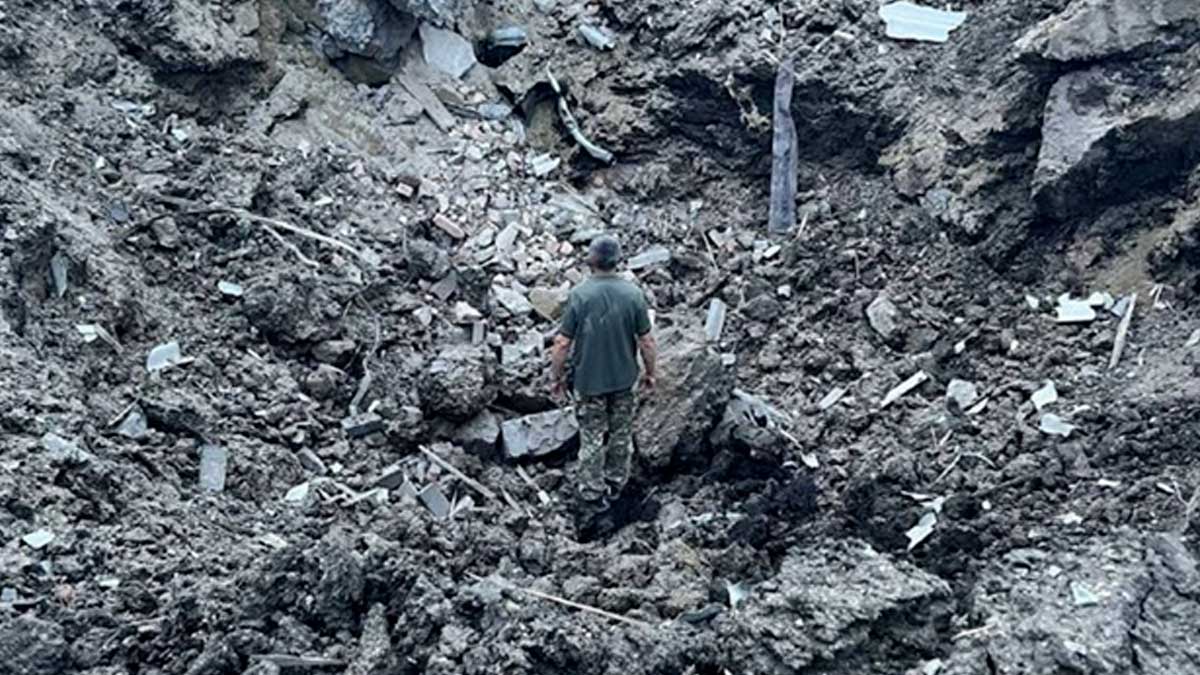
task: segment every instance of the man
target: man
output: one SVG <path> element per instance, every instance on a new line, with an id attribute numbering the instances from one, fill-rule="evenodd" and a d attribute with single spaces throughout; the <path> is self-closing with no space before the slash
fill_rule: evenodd
<path id="1" fill-rule="evenodd" d="M 614 237 L 605 235 L 594 239 L 589 248 L 587 262 L 593 274 L 571 292 L 558 334 L 551 350 L 553 392 L 560 397 L 567 388 L 565 363 L 573 348 L 573 388 L 578 398 L 576 412 L 581 434 L 578 483 L 579 496 L 592 506 L 603 505 L 607 497 L 618 495 L 628 481 L 632 458 L 632 427 L 635 410 L 634 386 L 640 373 L 636 354 L 640 351 L 644 365 L 641 388 L 648 393 L 655 389 L 657 356 L 645 296 L 637 286 L 617 276 L 615 270 L 621 258 L 621 247 Z"/>

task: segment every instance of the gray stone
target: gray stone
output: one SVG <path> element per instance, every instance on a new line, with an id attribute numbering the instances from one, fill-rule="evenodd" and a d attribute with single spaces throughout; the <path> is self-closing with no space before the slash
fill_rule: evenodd
<path id="1" fill-rule="evenodd" d="M 912 565 L 879 553 L 863 541 L 841 539 L 820 541 L 791 550 L 782 561 L 778 575 L 772 579 L 770 589 L 757 588 L 753 599 L 740 608 L 738 623 L 756 637 L 745 659 L 755 672 L 772 672 L 768 664 L 786 663 L 791 673 L 813 670 L 807 666 L 839 654 L 859 653 L 870 648 L 869 643 L 882 631 L 902 642 L 923 635 L 951 616 L 954 608 L 948 583 Z"/>
<path id="2" fill-rule="evenodd" d="M 899 310 L 886 294 L 879 294 L 868 306 L 866 310 L 868 321 L 872 328 L 878 334 L 886 341 L 891 340 L 897 333 L 899 326 Z"/>
<path id="3" fill-rule="evenodd" d="M 978 388 L 974 383 L 957 379 L 953 379 L 948 385 L 946 394 L 947 404 L 952 410 L 965 411 L 977 402 L 979 398 Z"/>
<path id="4" fill-rule="evenodd" d="M 726 367 L 718 353 L 706 345 L 702 334 L 682 329 L 672 329 L 659 335 L 660 350 L 658 387 L 654 394 L 643 399 L 635 419 L 634 432 L 638 452 L 655 468 L 666 468 L 675 460 L 695 460 L 701 455 L 706 438 L 718 422 L 732 393 L 735 377 L 735 369 Z"/>
<path id="5" fill-rule="evenodd" d="M 37 675 L 72 672 L 71 649 L 64 636 L 61 625 L 36 618 L 29 614 L 22 614 L 9 619 L 0 619 L 0 660 L 5 672 L 15 675 Z"/>
<path id="6" fill-rule="evenodd" d="M 1050 413 L 1043 413 L 1040 419 L 1039 428 L 1045 434 L 1059 436 L 1064 438 L 1069 437 L 1074 430 L 1075 426 L 1067 422 L 1057 415 Z"/>
<path id="7" fill-rule="evenodd" d="M 1120 56 L 1159 52 L 1190 45 L 1200 23 L 1200 4 L 1192 0 L 1075 0 L 1064 12 L 1045 19 L 1019 40 L 1016 45 L 1018 51 L 1027 56 L 1036 56 L 1046 60 L 1061 62 L 1089 63 Z"/>
<path id="8" fill-rule="evenodd" d="M 781 302 L 771 295 L 764 293 L 753 298 L 741 307 L 741 313 L 749 319 L 762 323 L 770 323 L 778 319 L 783 311 L 783 306 Z"/>
<path id="9" fill-rule="evenodd" d="M 495 398 L 494 375 L 495 366 L 493 354 L 486 347 L 470 345 L 456 345 L 445 349 L 431 362 L 417 385 L 423 412 L 429 417 L 442 416 L 452 420 L 463 421 L 469 420 L 489 405 Z"/>
<path id="10" fill-rule="evenodd" d="M 325 400 L 335 396 L 345 375 L 343 371 L 333 366 L 321 363 L 304 378 L 303 385 L 305 392 L 317 400 Z"/>
<path id="11" fill-rule="evenodd" d="M 354 355 L 357 347 L 355 341 L 342 339 L 320 341 L 312 349 L 312 355 L 318 362 L 335 366 L 345 366 Z"/>
<path id="12" fill-rule="evenodd" d="M 1143 196 L 1144 187 L 1187 174 L 1200 160 L 1200 75 L 1195 68 L 1163 68 L 1163 77 L 1149 88 L 1140 77 L 1112 67 L 1099 66 L 1066 74 L 1052 86 L 1043 115 L 1042 142 L 1032 184 L 1034 201 L 1042 215 L 1061 220 L 1090 213 L 1100 206 L 1128 201 Z"/>
<path id="13" fill-rule="evenodd" d="M 438 246 L 424 239 L 413 239 L 408 242 L 407 259 L 409 269 L 420 278 L 432 281 L 439 281 L 446 278 L 451 273 L 451 264 L 448 254 Z"/>
<path id="14" fill-rule="evenodd" d="M 483 457 L 491 457 L 495 454 L 501 431 L 500 421 L 495 414 L 488 410 L 484 410 L 469 421 L 459 427 L 452 433 L 451 438 L 454 442 L 468 452 Z"/>
<path id="15" fill-rule="evenodd" d="M 10 606 L 17 602 L 18 596 L 16 589 L 11 587 L 5 587 L 0 590 L 0 606 L 6 605 Z"/>
<path id="16" fill-rule="evenodd" d="M 1058 400 L 1058 394 L 1054 382 L 1047 380 L 1043 385 L 1031 395 L 1031 401 L 1037 411 L 1042 411 L 1045 407 L 1054 403 Z"/>
<path id="17" fill-rule="evenodd" d="M 1175 534 L 1138 534 L 1125 530 L 1079 542 L 1061 542 L 1053 547 L 1012 550 L 982 570 L 972 598 L 972 611 L 979 625 L 991 626 L 986 632 L 954 642 L 939 675 L 1013 674 L 1020 673 L 1193 673 L 1200 662 L 1200 598 L 1188 590 L 1198 588 L 1197 561 Z"/>
<path id="18" fill-rule="evenodd" d="M 377 675 L 393 672 L 392 661 L 394 660 L 385 605 L 376 602 L 371 607 L 367 614 L 358 643 L 358 653 L 347 669 L 344 675 Z"/>
<path id="19" fill-rule="evenodd" d="M 241 298 L 244 294 L 244 288 L 239 284 L 226 281 L 218 281 L 218 289 L 221 294 L 227 297 L 234 298 Z"/>
<path id="20" fill-rule="evenodd" d="M 51 284 L 54 290 L 55 297 L 62 298 L 65 294 L 69 287 L 68 275 L 69 263 L 69 259 L 61 252 L 57 252 L 51 257 L 50 264 L 50 276 Z"/>
<path id="21" fill-rule="evenodd" d="M 574 409 L 570 407 L 545 412 L 505 421 L 501 426 L 504 451 L 506 456 L 511 459 L 519 459 L 546 456 L 563 450 L 572 439 L 578 434 L 579 428 Z"/>
<path id="22" fill-rule="evenodd" d="M 474 48 L 470 42 L 459 34 L 423 23 L 419 29 L 422 42 L 423 54 L 426 63 L 438 70 L 454 78 L 462 78 L 476 63 Z"/>
<path id="23" fill-rule="evenodd" d="M 389 59 L 397 55 L 411 40 L 416 27 L 416 18 L 398 11 L 384 0 L 317 0 L 316 9 L 324 21 L 324 31 L 328 38 L 326 53 L 332 58 L 338 58 L 345 52 L 373 59 Z"/>
<path id="24" fill-rule="evenodd" d="M 538 314 L 548 321 L 556 321 L 561 318 L 569 297 L 569 290 L 565 288 L 556 288 L 536 287 L 530 290 L 528 300 Z"/>
<path id="25" fill-rule="evenodd" d="M 284 497 L 284 501 L 295 504 L 300 504 L 307 501 L 311 492 L 311 484 L 306 481 L 295 486 L 288 490 Z"/>
<path id="26" fill-rule="evenodd" d="M 602 28 L 588 24 L 581 24 L 578 28 L 579 34 L 587 44 L 601 51 L 608 51 L 613 50 L 616 46 L 616 41 L 610 33 Z"/>
<path id="27" fill-rule="evenodd" d="M 79 447 L 75 442 L 66 439 L 53 433 L 45 433 L 41 439 L 41 443 L 53 463 L 79 464 L 86 463 L 94 459 L 93 455 Z"/>
<path id="28" fill-rule="evenodd" d="M 323 460 L 310 449 L 304 448 L 297 452 L 298 460 L 304 468 L 318 475 L 322 476 L 328 474 L 328 468 Z"/>
<path id="29" fill-rule="evenodd" d="M 200 448 L 200 471 L 199 482 L 201 489 L 211 492 L 222 492 L 225 487 L 228 458 L 228 451 L 221 447 L 207 443 Z"/>
<path id="30" fill-rule="evenodd" d="M 118 427 L 117 432 L 124 437 L 135 440 L 139 440 L 145 437 L 148 432 L 148 428 L 147 419 L 140 407 L 135 406 L 124 419 Z"/>
<path id="31" fill-rule="evenodd" d="M 382 417 L 375 413 L 368 412 L 351 416 L 343 419 L 341 423 L 343 429 L 350 438 L 360 438 L 376 432 L 383 431 L 385 425 Z"/>

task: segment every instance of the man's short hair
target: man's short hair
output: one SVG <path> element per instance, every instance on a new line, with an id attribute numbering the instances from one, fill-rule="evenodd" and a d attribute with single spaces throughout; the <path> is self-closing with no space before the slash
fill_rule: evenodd
<path id="1" fill-rule="evenodd" d="M 602 235 L 593 239 L 589 247 L 589 261 L 593 266 L 602 271 L 613 271 L 621 260 L 621 247 L 617 238 L 611 235 Z"/>

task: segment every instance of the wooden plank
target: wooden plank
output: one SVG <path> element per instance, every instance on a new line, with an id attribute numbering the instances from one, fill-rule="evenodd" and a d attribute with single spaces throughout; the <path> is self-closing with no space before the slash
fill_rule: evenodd
<path id="1" fill-rule="evenodd" d="M 456 126 L 457 121 L 454 116 L 428 86 L 407 74 L 395 75 L 395 80 L 419 103 L 436 126 L 444 132 L 448 132 Z"/>

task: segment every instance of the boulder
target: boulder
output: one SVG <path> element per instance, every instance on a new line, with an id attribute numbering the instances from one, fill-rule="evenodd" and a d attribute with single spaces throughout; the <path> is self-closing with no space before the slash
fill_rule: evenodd
<path id="1" fill-rule="evenodd" d="M 1126 531 L 1115 535 L 1096 538 L 1066 550 L 1018 549 L 1005 555 L 983 572 L 976 586 L 971 615 L 991 629 L 957 641 L 940 675 L 973 675 L 984 672 L 1000 675 L 1061 672 L 1098 673 L 1194 673 L 1200 660 L 1200 598 L 1186 589 L 1198 588 L 1197 561 L 1175 535 L 1141 535 Z"/>
<path id="2" fill-rule="evenodd" d="M 489 410 L 484 410 L 467 422 L 456 428 L 451 435 L 451 439 L 466 451 L 479 456 L 487 458 L 494 456 L 501 431 L 500 422 L 497 416 Z"/>
<path id="3" fill-rule="evenodd" d="M 1041 22 L 1022 37 L 1017 43 L 1018 52 L 1024 56 L 1059 62 L 1092 62 L 1117 57 L 1159 53 L 1192 43 L 1200 28 L 1200 4 L 1192 0 L 1076 0 L 1063 12 Z"/>
<path id="4" fill-rule="evenodd" d="M 1070 73 L 1060 78 L 1052 88 L 1044 112 L 1041 148 L 1033 180 L 1033 197 L 1041 214 L 1059 220 L 1086 214 L 1101 205 L 1128 201 L 1143 193 L 1146 187 L 1174 177 L 1182 176 L 1200 161 L 1200 73 L 1193 63 L 1190 67 L 1165 70 L 1167 76 L 1153 86 L 1146 86 L 1138 74 L 1103 66 Z"/>
<path id="5" fill-rule="evenodd" d="M 476 63 L 474 48 L 470 41 L 454 32 L 437 28 L 427 24 L 422 24 L 419 30 L 421 38 L 424 58 L 427 64 L 453 78 L 462 78 Z"/>
<path id="6" fill-rule="evenodd" d="M 141 0 L 125 4 L 132 6 L 112 10 L 113 25 L 119 39 L 137 49 L 140 56 L 161 73 L 210 73 L 260 63 L 261 55 L 257 39 L 240 34 L 236 24 L 225 20 L 221 5 L 200 0 L 173 0 L 169 2 L 151 2 Z"/>
<path id="7" fill-rule="evenodd" d="M 348 53 L 364 57 L 385 60 L 395 56 L 412 40 L 417 22 L 415 17 L 401 12 L 384 0 L 318 0 L 315 8 L 324 22 L 325 41 L 323 47 L 327 56 L 336 59 Z"/>
<path id="8" fill-rule="evenodd" d="M 495 399 L 493 356 L 483 348 L 469 345 L 456 345 L 443 350 L 430 364 L 419 383 L 418 389 L 422 410 L 429 416 L 441 416 L 454 420 L 466 421 L 478 414 Z"/>
<path id="9" fill-rule="evenodd" d="M 949 586 L 944 581 L 906 562 L 896 561 L 859 540 L 839 539 L 812 543 L 789 551 L 768 590 L 758 591 L 741 603 L 740 631 L 756 646 L 741 665 L 746 672 L 778 672 L 777 664 L 786 663 L 793 672 L 808 671 L 804 666 L 837 655 L 872 651 L 886 638 L 900 640 L 911 648 L 920 643 L 939 640 L 933 628 L 949 619 L 954 609 Z"/>
<path id="10" fill-rule="evenodd" d="M 0 663 L 4 664 L 4 672 L 16 675 L 36 675 L 67 672 L 71 669 L 70 647 L 65 639 L 62 627 L 55 623 L 38 619 L 30 615 L 20 615 L 8 617 L 0 614 Z"/>
<path id="11" fill-rule="evenodd" d="M 731 394 L 734 382 L 734 370 L 723 365 L 720 355 L 706 345 L 702 332 L 677 329 L 660 335 L 659 375 L 658 390 L 651 395 L 643 396 L 635 421 L 634 432 L 637 449 L 652 468 L 664 469 L 676 460 L 694 461 L 703 454 L 706 438 L 717 422 Z"/>
<path id="12" fill-rule="evenodd" d="M 506 421 L 502 425 L 503 444 L 505 455 L 511 459 L 522 459 L 550 455 L 565 449 L 570 441 L 576 437 L 579 431 L 579 427 L 573 407 L 569 407 L 526 416 Z"/>

